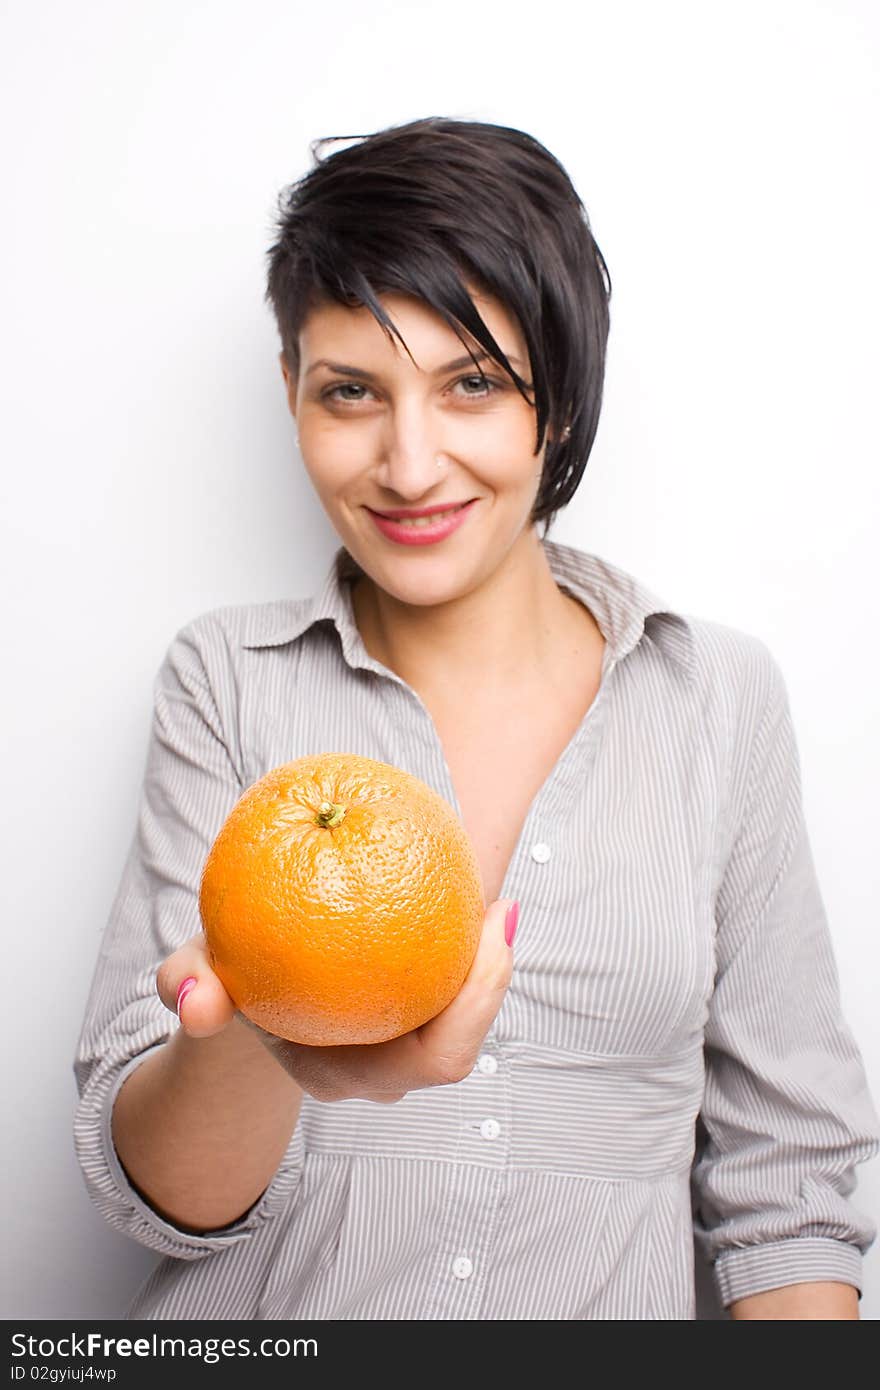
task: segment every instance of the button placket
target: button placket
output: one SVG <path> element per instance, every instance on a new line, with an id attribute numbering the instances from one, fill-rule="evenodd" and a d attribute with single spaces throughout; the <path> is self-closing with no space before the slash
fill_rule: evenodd
<path id="1" fill-rule="evenodd" d="M 487 1037 L 468 1078 L 456 1087 L 460 1103 L 458 1156 L 467 1167 L 480 1169 L 480 1178 L 451 1173 L 450 1223 L 449 1238 L 438 1267 L 437 1306 L 448 1317 L 478 1317 L 485 1280 L 485 1265 L 491 1256 L 501 1200 L 506 1187 L 504 1175 L 509 1160 L 512 1125 L 510 1114 L 510 1076 L 503 1057 L 493 1053 L 497 1045 L 493 1037 Z"/>

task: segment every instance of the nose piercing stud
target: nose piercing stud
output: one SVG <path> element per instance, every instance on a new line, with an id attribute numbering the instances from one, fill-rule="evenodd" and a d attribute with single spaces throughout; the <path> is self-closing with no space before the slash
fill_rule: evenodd
<path id="1" fill-rule="evenodd" d="M 439 468 L 443 467 L 444 460 L 440 454 L 436 458 L 436 466 Z"/>

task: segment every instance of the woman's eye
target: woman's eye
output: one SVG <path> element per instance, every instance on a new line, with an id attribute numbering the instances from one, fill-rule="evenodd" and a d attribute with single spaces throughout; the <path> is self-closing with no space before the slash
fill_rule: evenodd
<path id="1" fill-rule="evenodd" d="M 338 384 L 328 389 L 324 394 L 324 398 L 335 401 L 350 402 L 357 402 L 365 398 L 362 394 L 347 394 L 351 393 L 363 393 L 368 390 L 363 384 L 352 382 Z"/>
<path id="2" fill-rule="evenodd" d="M 497 389 L 494 382 L 482 375 L 477 374 L 458 379 L 457 385 L 466 387 L 464 394 L 468 396 L 487 396 Z"/>

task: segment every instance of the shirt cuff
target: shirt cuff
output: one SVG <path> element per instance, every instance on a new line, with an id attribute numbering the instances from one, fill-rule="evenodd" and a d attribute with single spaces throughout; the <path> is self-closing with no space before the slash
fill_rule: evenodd
<path id="1" fill-rule="evenodd" d="M 130 1060 L 115 1076 L 101 1109 L 100 1144 L 110 1191 L 110 1203 L 99 1203 L 112 1226 L 151 1249 L 182 1259 L 194 1259 L 227 1249 L 230 1245 L 246 1240 L 262 1221 L 287 1206 L 300 1181 L 304 1157 L 302 1134 L 298 1123 L 283 1159 L 271 1182 L 257 1201 L 238 1221 L 217 1230 L 203 1233 L 191 1232 L 179 1228 L 158 1213 L 133 1186 L 116 1151 L 112 1138 L 111 1119 L 116 1097 L 128 1075 L 155 1049 L 151 1047 Z"/>
<path id="2" fill-rule="evenodd" d="M 859 1248 L 850 1243 L 828 1237 L 798 1237 L 775 1243 L 728 1249 L 720 1254 L 714 1264 L 714 1278 L 721 1302 L 724 1307 L 740 1299 L 792 1284 L 817 1281 L 843 1282 L 855 1286 L 861 1299 L 862 1271 L 862 1254 Z"/>

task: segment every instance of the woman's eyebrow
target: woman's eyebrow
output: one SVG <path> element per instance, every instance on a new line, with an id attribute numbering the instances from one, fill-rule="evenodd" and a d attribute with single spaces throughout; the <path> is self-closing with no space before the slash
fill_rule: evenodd
<path id="1" fill-rule="evenodd" d="M 376 374 L 356 366 L 335 362 L 325 358 L 316 360 L 307 370 L 305 376 L 309 375 L 321 367 L 325 367 L 337 373 L 355 376 L 372 381 L 377 379 Z M 436 368 L 434 373 L 437 375 L 467 367 L 486 360 L 491 360 L 487 352 L 481 351 L 472 355 L 465 355 Z M 523 366 L 518 356 L 508 354 L 508 360 L 517 367 Z"/>

